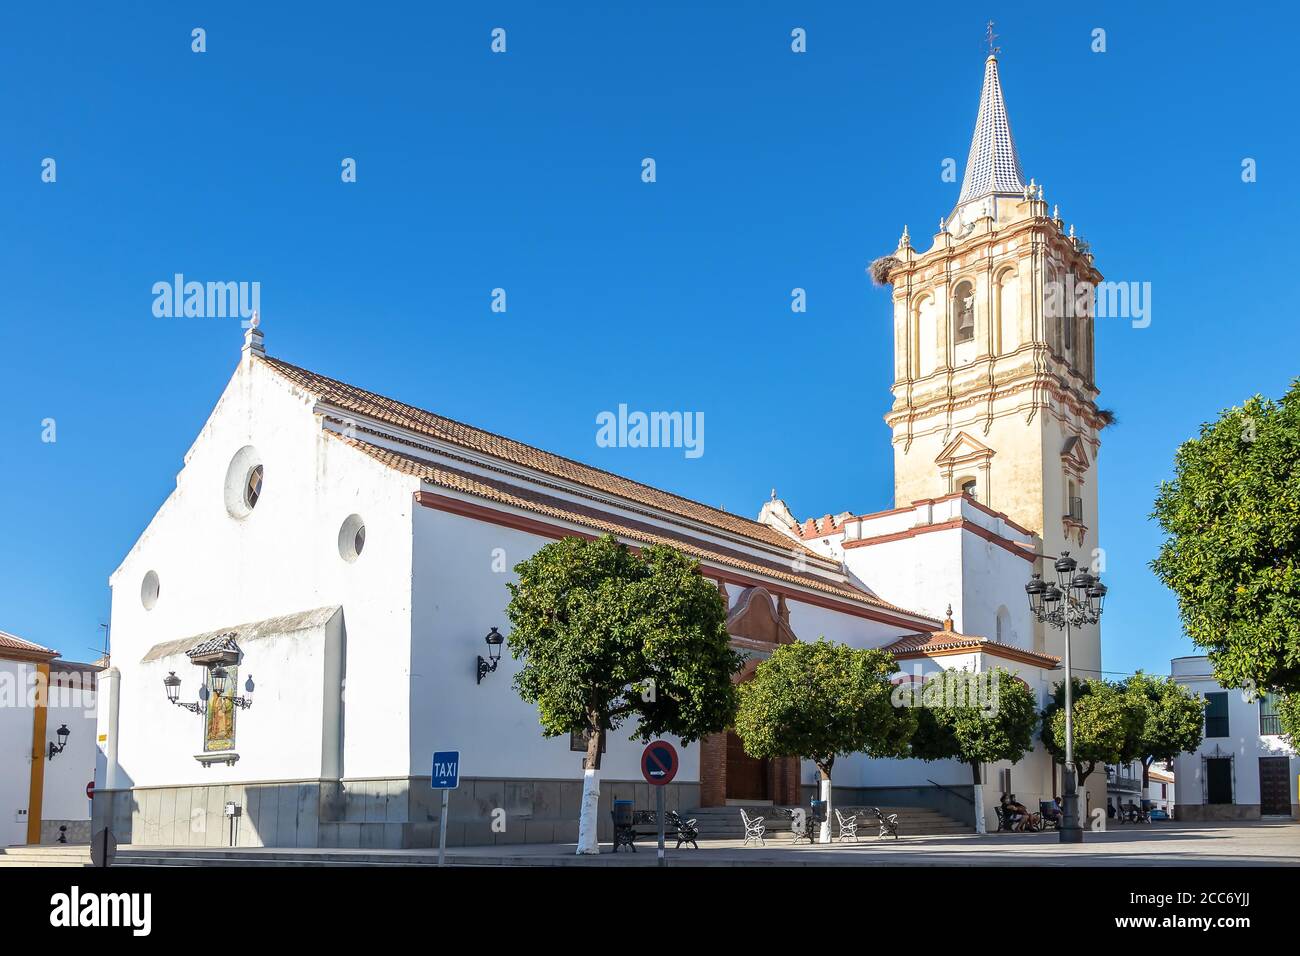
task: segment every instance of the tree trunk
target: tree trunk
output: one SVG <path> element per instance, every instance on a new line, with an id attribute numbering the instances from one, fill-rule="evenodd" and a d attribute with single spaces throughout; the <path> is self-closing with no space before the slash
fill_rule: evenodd
<path id="1" fill-rule="evenodd" d="M 985 817 L 982 780 L 980 763 L 972 761 L 970 765 L 972 771 L 975 820 L 975 833 L 980 834 L 987 834 L 987 827 Z"/>
<path id="2" fill-rule="evenodd" d="M 605 736 L 605 729 L 598 727 L 589 732 L 584 768 L 583 789 L 580 806 L 579 832 L 576 853 L 580 855 L 599 854 L 598 833 L 598 823 L 600 788 L 599 783 L 600 758 Z"/>
<path id="3" fill-rule="evenodd" d="M 1148 799 L 1149 781 L 1149 769 L 1154 759 L 1153 757 L 1144 757 L 1142 760 L 1142 784 L 1141 797 L 1144 801 Z"/>
<path id="4" fill-rule="evenodd" d="M 833 811 L 831 799 L 832 790 L 831 771 L 831 765 L 822 768 L 819 764 L 820 784 L 819 798 L 825 802 L 825 809 L 826 819 L 821 823 L 819 833 L 818 842 L 822 844 L 828 844 L 832 842 L 832 815 Z"/>

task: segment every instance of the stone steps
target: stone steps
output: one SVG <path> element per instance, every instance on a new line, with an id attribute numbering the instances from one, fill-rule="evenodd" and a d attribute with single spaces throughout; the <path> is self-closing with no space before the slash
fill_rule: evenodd
<path id="1" fill-rule="evenodd" d="M 0 867 L 85 867 L 91 865 L 90 849 L 88 845 L 66 844 L 15 846 L 0 849 Z"/>

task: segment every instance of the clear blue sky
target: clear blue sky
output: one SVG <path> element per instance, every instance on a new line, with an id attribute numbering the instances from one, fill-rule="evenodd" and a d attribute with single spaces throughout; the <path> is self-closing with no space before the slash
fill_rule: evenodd
<path id="1" fill-rule="evenodd" d="M 982 76 L 984 20 L 998 20 L 1003 81 L 1023 165 L 1090 243 L 1107 278 L 1153 283 L 1151 327 L 1103 322 L 1097 349 L 1101 403 L 1120 415 L 1101 448 L 1101 533 L 1113 592 L 1104 632 L 1107 670 L 1167 669 L 1170 656 L 1190 652 L 1171 599 L 1146 569 L 1160 538 L 1146 516 L 1175 449 L 1204 420 L 1253 393 L 1280 394 L 1297 371 L 1296 12 L 1264 4 L 1236 5 L 1231 17 L 1195 15 L 1188 6 L 1126 3 L 1079 12 L 1045 4 L 594 3 L 583 4 L 315 4 L 290 14 L 269 3 L 6 4 L 0 18 L 0 263 L 3 309 L 0 628 L 87 658 L 110 600 L 106 580 L 170 490 L 188 448 L 235 365 L 242 336 L 238 319 L 155 319 L 150 287 L 178 272 L 194 279 L 259 281 L 267 347 L 273 355 L 749 516 L 775 486 L 799 516 L 891 507 L 892 465 L 885 413 L 892 369 L 889 293 L 870 287 L 863 267 L 892 248 L 904 224 L 925 238 L 952 206 L 959 185 L 940 181 L 943 158 L 965 162 Z M 616 406 L 705 412 L 706 453 L 596 448 L 594 416 Z M 807 28 L 808 54 L 790 53 L 791 28 Z M 491 28 L 507 29 L 508 53 L 489 52 Z M 807 288 L 808 313 L 790 312 L 790 289 Z M 358 183 L 340 183 L 341 158 L 357 159 Z M 508 313 L 489 311 L 492 288 L 507 289 Z M 1242 158 L 1258 160 L 1258 183 L 1241 183 Z M 57 159 L 57 184 L 40 182 L 42 158 Z M 658 183 L 640 182 L 644 156 L 658 161 Z M 207 53 L 191 53 L 190 30 L 207 29 Z M 1107 53 L 1090 52 L 1092 28 L 1107 30 Z M 57 420 L 57 443 L 41 443 L 43 418 Z"/>

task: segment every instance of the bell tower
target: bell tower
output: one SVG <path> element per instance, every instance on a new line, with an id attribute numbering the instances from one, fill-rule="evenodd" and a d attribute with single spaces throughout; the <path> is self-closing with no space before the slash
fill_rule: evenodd
<path id="1" fill-rule="evenodd" d="M 979 108 L 959 199 L 925 250 L 915 248 L 906 227 L 895 251 L 872 264 L 873 278 L 892 287 L 894 327 L 894 403 L 885 418 L 892 431 L 895 472 L 895 506 L 963 492 L 1040 536 L 1044 553 L 1054 555 L 1068 549 L 1084 567 L 1097 560 L 1097 459 L 1100 432 L 1110 418 L 1095 405 L 1092 290 L 1101 279 L 1088 247 L 1044 200 L 1044 188 L 1033 179 L 1026 181 L 1012 134 L 995 54 L 986 59 Z M 1099 633 L 1095 627 L 1076 635 L 1074 660 L 1081 677 L 1100 668 Z M 1038 636 L 1039 649 L 1060 655 L 1055 632 Z"/>

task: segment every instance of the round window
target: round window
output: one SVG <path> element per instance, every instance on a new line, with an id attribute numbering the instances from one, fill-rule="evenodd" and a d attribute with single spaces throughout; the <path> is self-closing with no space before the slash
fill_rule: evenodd
<path id="1" fill-rule="evenodd" d="M 152 610 L 158 601 L 160 590 L 160 582 L 156 571 L 149 570 L 143 578 L 141 586 L 141 600 L 143 607 L 147 610 Z"/>
<path id="2" fill-rule="evenodd" d="M 363 520 L 358 514 L 352 514 L 341 525 L 338 536 L 338 550 L 341 558 L 349 562 L 355 561 L 361 554 L 365 546 L 366 530 Z"/>
<path id="3" fill-rule="evenodd" d="M 235 518 L 246 518 L 257 505 L 263 492 L 264 467 L 259 452 L 251 445 L 242 448 L 233 456 L 227 470 L 224 485 L 224 495 L 226 507 L 230 515 Z"/>

